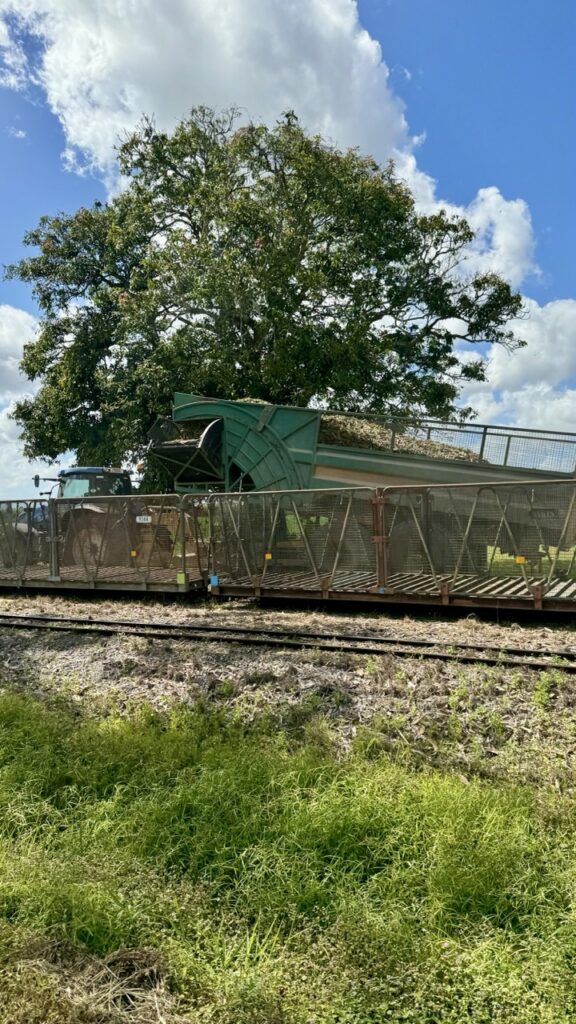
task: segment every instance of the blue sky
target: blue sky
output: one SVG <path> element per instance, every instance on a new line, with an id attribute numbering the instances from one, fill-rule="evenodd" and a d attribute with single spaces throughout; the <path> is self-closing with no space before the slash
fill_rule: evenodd
<path id="1" fill-rule="evenodd" d="M 443 198 L 464 205 L 480 187 L 496 184 L 507 198 L 520 196 L 529 204 L 537 243 L 536 257 L 543 276 L 527 283 L 525 291 L 542 302 L 575 294 L 574 257 L 576 226 L 576 3 L 569 0 L 432 0 L 360 0 L 361 22 L 381 41 L 396 90 L 405 101 L 411 132 L 427 136 L 418 153 L 418 163 L 438 181 Z"/>
<path id="2" fill-rule="evenodd" d="M 497 350 L 489 354 L 489 381 L 466 396 L 483 419 L 576 429 L 576 287 L 573 268 L 576 221 L 576 137 L 574 107 L 576 92 L 576 7 L 572 0 L 500 0 L 291 0 L 118 0 L 113 6 L 104 0 L 0 0 L 0 121 L 0 265 L 22 255 L 22 235 L 45 213 L 75 209 L 105 195 L 114 174 L 113 142 L 144 113 L 153 113 L 168 130 L 195 102 L 221 106 L 237 103 L 254 117 L 271 120 L 289 106 L 298 111 L 307 126 L 329 136 L 342 146 L 355 145 L 383 160 L 392 155 L 424 210 L 444 203 L 468 217 L 479 232 L 478 264 L 501 271 L 526 296 L 530 319 L 524 331 L 529 347 L 514 357 Z M 4 357 L 7 383 L 3 390 L 0 364 L 0 434 L 5 442 L 16 440 L 1 413 L 28 384 L 16 381 L 16 358 L 30 331 L 34 302 L 29 290 L 16 282 L 0 281 L 0 362 Z"/>
<path id="3" fill-rule="evenodd" d="M 25 232 L 35 226 L 41 216 L 63 210 L 72 212 L 80 206 L 90 204 L 94 198 L 105 198 L 105 189 L 100 180 L 93 175 L 83 176 L 68 171 L 63 167 L 61 155 L 66 143 L 59 122 L 37 95 L 32 98 L 0 88 L 0 225 L 0 261 L 4 266 L 29 252 L 22 242 Z M 29 287 L 15 281 L 0 281 L 0 302 L 10 303 L 32 311 L 36 308 Z M 19 138 L 13 132 L 26 132 L 25 138 Z"/>

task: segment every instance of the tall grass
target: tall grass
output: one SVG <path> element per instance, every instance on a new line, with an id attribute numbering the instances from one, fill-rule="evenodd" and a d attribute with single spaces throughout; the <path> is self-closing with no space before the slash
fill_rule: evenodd
<path id="1" fill-rule="evenodd" d="M 575 808 L 527 788 L 491 785 L 437 772 L 410 769 L 382 754 L 369 756 L 359 748 L 344 758 L 335 754 L 325 728 L 310 728 L 303 738 L 270 732 L 265 723 L 248 729 L 209 712 L 180 711 L 164 717 L 145 710 L 130 719 L 80 720 L 71 712 L 8 693 L 0 696 L 0 978 L 12 979 L 29 937 L 102 958 L 121 947 L 154 947 L 163 954 L 172 988 L 181 998 L 180 1012 L 195 1021 L 335 1024 L 413 1020 L 422 1024 L 569 1021 L 576 1015 Z M 62 1008 L 53 1021 L 72 1021 Z"/>

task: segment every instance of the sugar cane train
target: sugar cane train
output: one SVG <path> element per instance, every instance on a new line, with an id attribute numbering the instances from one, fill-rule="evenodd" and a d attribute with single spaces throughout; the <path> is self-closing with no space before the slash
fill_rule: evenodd
<path id="1" fill-rule="evenodd" d="M 181 393 L 175 395 L 171 419 L 159 419 L 152 429 L 147 457 L 167 483 L 163 494 L 149 495 L 133 489 L 128 471 L 104 467 L 73 467 L 51 481 L 55 488 L 34 499 L 0 502 L 0 584 L 26 586 L 85 586 L 118 589 L 184 590 L 207 587 L 217 594 L 249 593 L 398 602 L 412 600 L 433 603 L 514 603 L 518 605 L 576 607 L 576 434 L 424 419 L 396 422 L 373 416 L 275 405 L 258 400 L 228 401 Z"/>

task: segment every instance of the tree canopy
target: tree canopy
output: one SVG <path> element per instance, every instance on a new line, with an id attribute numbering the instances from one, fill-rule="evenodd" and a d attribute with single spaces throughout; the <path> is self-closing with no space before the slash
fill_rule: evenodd
<path id="1" fill-rule="evenodd" d="M 106 464 L 142 450 L 153 419 L 169 412 L 173 390 L 230 398 L 252 397 L 278 403 L 305 405 L 313 398 L 335 407 L 410 414 L 419 409 L 440 417 L 453 414 L 463 380 L 484 378 L 482 359 L 461 362 L 454 347 L 458 340 L 521 345 L 506 325 L 521 310 L 521 298 L 495 273 L 465 274 L 465 258 L 474 234 L 466 221 L 443 212 L 420 215 L 406 185 L 396 178 L 392 164 L 384 167 L 354 149 L 343 152 L 303 130 L 294 114 L 286 113 L 274 127 L 240 123 L 235 111 L 222 114 L 198 107 L 168 135 L 146 119 L 117 151 L 124 186 L 109 202 L 45 218 L 24 239 L 35 251 L 7 273 L 32 284 L 42 317 L 38 336 L 25 347 L 22 370 L 40 385 L 34 397 L 19 401 L 15 409 L 28 456 L 53 458 L 72 448 L 81 460 Z"/>

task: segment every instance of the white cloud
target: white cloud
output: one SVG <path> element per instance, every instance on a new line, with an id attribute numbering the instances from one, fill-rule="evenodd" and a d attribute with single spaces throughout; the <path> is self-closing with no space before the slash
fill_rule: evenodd
<path id="1" fill-rule="evenodd" d="M 464 210 L 466 218 L 475 232 L 474 256 L 471 260 L 475 270 L 495 272 L 508 280 L 513 287 L 519 287 L 528 275 L 536 273 L 537 269 L 534 260 L 534 240 L 529 208 L 522 199 L 505 200 L 498 188 L 492 186 L 480 189 L 475 199 Z"/>
<path id="2" fill-rule="evenodd" d="M 25 390 L 27 383 L 26 378 L 19 372 L 19 362 L 21 358 L 25 342 L 31 340 L 34 336 L 36 328 L 36 319 L 30 314 L 13 306 L 0 304 L 0 406 L 6 404 Z"/>
<path id="3" fill-rule="evenodd" d="M 21 449 L 21 443 L 19 439 L 20 427 L 10 418 L 11 406 L 0 409 L 0 462 L 1 500 L 38 496 L 33 484 L 33 477 L 36 472 L 42 475 L 50 472 L 45 463 L 29 461 L 22 456 Z"/>
<path id="4" fill-rule="evenodd" d="M 535 301 L 527 299 L 526 304 L 528 319 L 512 324 L 527 343 L 526 347 L 510 354 L 500 347 L 492 347 L 488 357 L 486 383 L 469 385 L 464 399 L 477 410 L 479 420 L 485 422 L 504 422 L 522 426 L 576 431 L 576 299 L 557 300 L 540 307 Z"/>
<path id="5" fill-rule="evenodd" d="M 6 23 L 0 19 L 0 86 L 18 90 L 23 89 L 27 81 L 27 61 L 23 50 L 19 43 L 11 37 Z M 3 9 L 0 5 L 0 16 Z"/>
<path id="6" fill-rule="evenodd" d="M 438 209 L 435 181 L 418 169 L 413 151 L 419 140 L 410 137 L 401 102 L 392 89 L 380 45 L 360 24 L 356 0 L 169 0 L 0 0 L 0 26 L 4 16 L 4 44 L 8 42 L 8 23 L 12 28 L 12 48 L 6 50 L 21 80 L 23 53 L 18 41 L 18 24 L 37 36 L 40 43 L 38 63 L 26 69 L 30 79 L 43 87 L 51 110 L 59 118 L 67 140 L 67 161 L 78 169 L 88 165 L 109 177 L 117 140 L 145 114 L 154 114 L 160 127 L 169 129 L 197 103 L 218 107 L 238 105 L 252 118 L 274 121 L 284 109 L 295 108 L 305 125 L 344 146 L 355 145 L 382 161 L 393 155 L 423 210 Z M 470 271 L 489 267 L 506 276 L 516 288 L 534 269 L 533 239 L 528 209 L 521 199 L 506 200 L 496 187 L 483 188 L 467 207 L 448 207 L 452 212 L 466 215 L 479 234 L 469 265 Z"/>
<path id="7" fill-rule="evenodd" d="M 529 208 L 521 198 L 507 200 L 496 186 L 482 188 L 467 206 L 459 206 L 448 203 L 437 196 L 437 183 L 428 175 L 418 168 L 414 153 L 404 152 L 395 155 L 397 174 L 406 181 L 420 208 L 424 213 L 434 213 L 440 206 L 455 216 L 464 216 L 477 234 L 465 268 L 469 273 L 491 271 L 501 275 L 516 289 L 530 276 L 539 273 L 534 256 L 535 245 Z"/>
<path id="8" fill-rule="evenodd" d="M 14 126 L 10 126 L 7 130 L 7 133 L 12 137 L 18 140 L 22 140 L 26 138 L 27 134 L 25 130 L 18 128 Z"/>
<path id="9" fill-rule="evenodd" d="M 21 451 L 22 446 L 19 439 L 20 427 L 9 417 L 15 399 L 24 393 L 32 391 L 32 387 L 19 370 L 18 364 L 21 358 L 24 343 L 34 337 L 37 321 L 33 316 L 23 310 L 7 305 L 0 305 L 0 476 L 1 486 L 0 499 L 29 496 L 34 492 L 32 478 L 35 472 L 45 472 L 46 468 L 45 464 L 31 463 L 22 456 Z"/>
<path id="10" fill-rule="evenodd" d="M 490 380 L 494 388 L 516 390 L 525 385 L 535 385 L 543 383 L 557 387 L 572 381 L 576 382 L 576 300 L 570 299 L 553 301 L 541 307 L 533 300 L 525 299 L 527 315 L 526 321 L 517 321 L 512 325 L 527 342 L 527 347 L 509 355 L 503 348 L 494 347 L 490 352 L 489 363 Z"/>
<path id="11" fill-rule="evenodd" d="M 360 25 L 355 0 L 205 0 L 115 0 L 0 0 L 0 13 L 34 33 L 42 44 L 39 65 L 27 70 L 45 89 L 48 103 L 63 125 L 71 157 L 102 169 L 109 167 L 117 138 L 145 113 L 154 113 L 160 126 L 168 129 L 196 103 L 220 107 L 238 105 L 256 118 L 274 121 L 285 108 L 296 107 L 305 124 L 346 145 L 355 144 L 381 155 L 410 145 L 402 104 L 392 91 L 379 44 Z M 14 60 L 21 51 L 16 30 L 12 30 Z"/>

